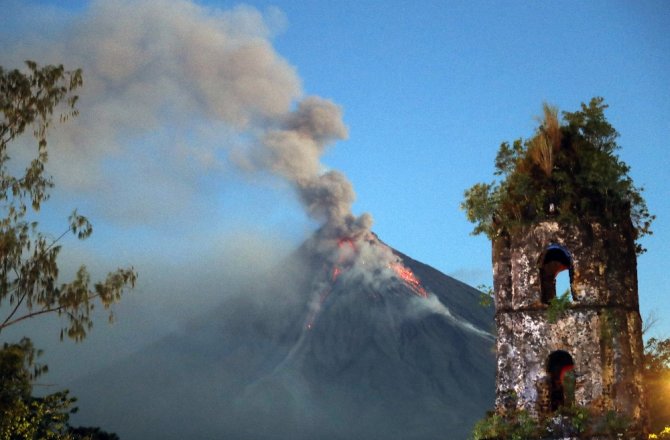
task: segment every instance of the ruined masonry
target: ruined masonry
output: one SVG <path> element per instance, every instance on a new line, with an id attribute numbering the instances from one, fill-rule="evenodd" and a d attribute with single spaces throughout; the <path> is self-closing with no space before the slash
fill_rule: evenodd
<path id="1" fill-rule="evenodd" d="M 602 414 L 613 410 L 630 418 L 638 431 L 643 433 L 646 422 L 645 410 L 642 397 L 642 354 L 643 350 L 637 288 L 636 257 L 633 228 L 629 220 L 606 228 L 597 223 L 561 225 L 553 221 L 540 222 L 493 240 L 493 257 L 497 336 L 496 408 L 499 413 L 511 409 L 524 409 L 536 417 L 549 415 L 562 405 L 576 403 Z M 570 304 L 553 322 L 549 317 L 550 302 L 556 295 L 556 275 L 563 270 L 568 271 L 570 282 Z"/>

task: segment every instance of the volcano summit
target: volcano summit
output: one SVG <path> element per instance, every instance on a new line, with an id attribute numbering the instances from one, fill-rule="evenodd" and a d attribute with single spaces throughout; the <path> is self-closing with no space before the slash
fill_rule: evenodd
<path id="1" fill-rule="evenodd" d="M 494 363 L 492 325 L 492 310 L 478 305 L 480 292 L 390 248 L 371 233 L 352 239 L 332 238 L 316 234 L 256 286 L 237 292 L 225 292 L 226 299 L 220 306 L 187 327 L 140 352 L 73 385 L 82 405 L 79 422 L 99 425 L 116 432 L 125 440 L 153 438 L 174 439 L 463 439 L 493 401 Z"/>

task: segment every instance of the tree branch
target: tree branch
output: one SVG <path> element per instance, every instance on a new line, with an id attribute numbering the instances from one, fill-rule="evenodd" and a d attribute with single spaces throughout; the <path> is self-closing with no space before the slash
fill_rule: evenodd
<path id="1" fill-rule="evenodd" d="M 0 329 L 4 328 L 7 323 L 15 314 L 26 297 L 27 293 L 24 293 L 17 302 L 17 303 L 13 310 L 12 311 L 3 322 L 0 326 Z"/>
<path id="2" fill-rule="evenodd" d="M 59 241 L 69 232 L 73 230 L 71 227 L 65 231 L 48 246 L 39 256 L 43 256 Z M 26 291 L 21 297 L 15 308 L 5 320 L 0 328 L 1 329 L 4 325 L 16 312 L 21 303 L 27 295 Z M 18 288 L 18 281 L 20 281 L 20 275 L 17 270 L 17 268 L 13 268 L 17 276 L 17 285 L 13 288 L 8 290 L 7 292 L 3 293 L 3 297 L 10 294 Z M 34 263 L 37 256 L 31 258 Z M 30 263 L 29 260 L 26 264 Z"/>
<path id="3" fill-rule="evenodd" d="M 5 320 L 0 326 L 0 331 L 5 328 L 24 320 L 31 318 L 48 313 L 62 311 L 67 308 L 67 305 L 62 305 L 57 307 L 52 307 L 28 313 L 13 320 L 9 321 Z M 100 296 L 100 294 L 95 294 L 87 297 L 86 302 L 96 298 Z M 72 314 L 68 312 L 69 315 L 74 318 Z"/>

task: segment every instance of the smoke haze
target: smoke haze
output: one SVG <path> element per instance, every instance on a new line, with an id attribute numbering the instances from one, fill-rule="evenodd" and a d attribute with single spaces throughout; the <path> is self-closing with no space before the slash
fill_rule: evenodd
<path id="1" fill-rule="evenodd" d="M 188 204 L 202 184 L 202 176 L 212 172 L 224 172 L 230 165 L 227 156 L 232 149 L 248 149 L 244 144 L 262 137 L 266 131 L 288 119 L 293 102 L 302 96 L 300 81 L 292 67 L 273 50 L 270 39 L 272 32 L 264 16 L 253 8 L 241 7 L 228 11 L 201 7 L 189 1 L 114 1 L 93 1 L 86 11 L 69 19 L 53 40 L 40 40 L 36 35 L 4 51 L 0 59 L 4 67 L 22 67 L 23 59 L 34 59 L 42 64 L 53 63 L 83 69 L 85 82 L 79 106 L 81 114 L 77 119 L 53 131 L 50 138 L 53 154 L 50 166 L 59 184 L 84 194 L 96 191 L 99 205 L 124 206 L 120 211 L 106 210 L 105 214 L 114 214 L 132 222 L 145 222 L 167 213 L 175 213 Z"/>
<path id="2" fill-rule="evenodd" d="M 21 29 L 0 33 L 3 44 L 0 63 L 5 68 L 22 68 L 26 59 L 84 69 L 84 87 L 78 91 L 80 115 L 64 124 L 56 124 L 49 134 L 50 161 L 48 167 L 56 181 L 53 215 L 64 218 L 75 205 L 103 229 L 91 239 L 101 244 L 95 251 L 81 243 L 66 242 L 61 260 L 63 277 L 75 272 L 81 262 L 87 262 L 94 275 L 104 276 L 105 270 L 133 263 L 140 274 L 139 287 L 118 306 L 117 350 L 123 354 L 176 329 L 225 297 L 221 285 L 233 288 L 256 280 L 313 231 L 314 226 L 295 214 L 298 205 L 319 227 L 317 248 L 323 257 L 333 262 L 339 258 L 338 240 L 343 236 L 360 242 L 351 273 L 363 273 L 370 284 L 393 275 L 387 266 L 398 258 L 380 248 L 366 245 L 372 218 L 366 214 L 356 218 L 350 210 L 356 194 L 343 173 L 325 168 L 320 159 L 329 146 L 348 137 L 341 108 L 327 99 L 305 95 L 295 69 L 272 48 L 272 36 L 286 24 L 281 12 L 273 8 L 263 12 L 243 6 L 228 10 L 200 6 L 188 0 L 103 0 L 91 2 L 83 12 L 69 12 L 55 8 L 42 9 L 14 1 L 7 4 L 6 14 L 23 17 Z M 108 337 L 93 333 L 87 342 L 88 365 L 97 365 L 113 358 L 113 354 L 96 355 L 96 341 Z M 28 136 L 18 141 L 16 155 L 29 159 L 33 141 Z M 33 323 L 34 338 L 53 332 L 54 323 Z M 58 353 L 52 355 L 53 371 L 59 371 Z M 61 360 L 66 364 L 71 349 L 66 349 Z M 318 291 L 310 301 L 318 302 Z M 372 265 L 380 267 L 373 276 Z"/>
<path id="3" fill-rule="evenodd" d="M 20 28 L 0 30 L 0 64 L 5 68 L 23 68 L 26 59 L 84 69 L 84 87 L 78 91 L 80 115 L 64 124 L 55 124 L 49 135 L 50 160 L 47 168 L 57 183 L 52 202 L 46 205 L 44 224 L 58 234 L 63 226 L 48 214 L 64 219 L 73 207 L 90 216 L 98 231 L 87 243 L 65 242 L 61 263 L 64 278 L 85 261 L 98 278 L 113 267 L 133 264 L 140 274 L 139 286 L 118 306 L 117 347 L 122 354 L 144 342 L 157 339 L 223 299 L 222 284 L 234 288 L 257 279 L 310 233 L 312 226 L 295 212 L 303 199 L 306 211 L 320 221 L 348 215 L 354 195 L 350 184 L 340 174 L 326 173 L 322 180 L 320 157 L 327 145 L 347 136 L 340 108 L 323 98 L 305 97 L 296 70 L 272 47 L 272 38 L 286 23 L 280 11 L 271 8 L 263 12 L 243 6 L 227 10 L 204 7 L 187 0 L 104 0 L 91 2 L 84 11 L 70 12 L 53 7 L 43 8 L 13 1 L 3 6 L 3 13 L 19 18 Z M 114 357 L 96 344 L 108 336 L 93 332 L 82 350 L 92 359 Z M 30 157 L 34 142 L 27 136 L 15 144 L 14 158 Z M 53 328 L 51 323 L 34 322 L 29 329 L 39 335 L 39 327 Z M 51 371 L 59 370 L 57 358 Z M 89 243 L 100 243 L 95 251 Z"/>
<path id="4" fill-rule="evenodd" d="M 90 262 L 97 278 L 117 265 L 134 264 L 140 275 L 139 286 L 117 306 L 118 323 L 112 330 L 96 328 L 82 346 L 52 345 L 58 328 L 51 321 L 38 322 L 31 327 L 37 346 L 46 347 L 53 381 L 71 381 L 73 393 L 81 398 L 80 423 L 99 424 L 134 438 L 155 438 L 157 428 L 178 438 L 216 438 L 222 431 L 240 438 L 276 438 L 275 429 L 290 433 L 296 423 L 304 430 L 286 438 L 341 438 L 360 410 L 377 406 L 377 392 L 362 393 L 321 379 L 320 371 L 334 373 L 351 361 L 367 373 L 378 367 L 381 354 L 400 356 L 396 338 L 405 341 L 406 316 L 420 320 L 442 314 L 479 342 L 472 357 L 483 360 L 484 372 L 490 357 L 480 335 L 444 306 L 412 304 L 416 292 L 404 286 L 393 267 L 403 260 L 371 233 L 372 216 L 352 214 L 355 192 L 347 177 L 321 163 L 326 150 L 349 134 L 340 107 L 327 99 L 305 94 L 295 69 L 273 49 L 272 38 L 285 21 L 278 10 L 259 11 L 245 6 L 227 10 L 200 6 L 188 0 L 98 0 L 79 13 L 56 13 L 51 20 L 34 11 L 32 20 L 48 30 L 15 38 L 5 33 L 0 63 L 4 68 L 19 67 L 25 59 L 83 69 L 84 81 L 79 107 L 81 116 L 51 131 L 49 169 L 55 176 L 57 201 L 86 208 L 94 223 L 103 220 L 103 246 L 93 250 L 66 242 L 63 254 L 63 274 L 72 273 L 81 261 Z M 372 388 L 392 386 L 381 398 L 398 399 L 392 388 L 398 381 L 412 398 L 421 395 L 421 408 L 433 408 L 432 398 L 451 401 L 461 391 L 435 391 L 431 380 L 448 389 L 456 378 L 423 373 L 422 355 L 383 364 Z M 388 413 L 422 437 L 420 425 L 452 417 L 442 408 L 421 413 L 404 406 L 401 395 L 397 407 L 356 425 L 363 438 L 372 438 Z M 443 321 L 432 322 L 426 350 L 442 362 L 451 362 L 453 347 L 434 344 L 452 328 Z M 341 300 L 333 313 L 320 318 L 331 290 Z M 310 258 L 287 258 L 294 246 L 311 236 L 300 252 Z M 365 373 L 358 377 L 343 377 L 344 383 L 367 386 Z M 28 16 L 19 2 L 7 9 Z M 407 378 L 421 371 L 418 388 Z M 424 323 L 412 324 L 412 332 L 423 332 Z M 6 334 L 9 338 L 25 333 L 25 327 Z M 304 324 L 322 321 L 311 333 Z M 375 302 L 387 291 L 393 300 Z M 357 334 L 373 340 L 374 344 L 354 339 Z M 103 368 L 101 376 L 88 373 Z"/>
<path id="5" fill-rule="evenodd" d="M 225 172 L 235 165 L 251 165 L 254 171 L 270 171 L 288 180 L 296 189 L 307 213 L 319 221 L 341 226 L 349 222 L 354 195 L 351 185 L 343 175 L 334 171 L 325 172 L 320 158 L 327 146 L 348 136 L 340 108 L 326 99 L 302 96 L 301 82 L 292 66 L 274 51 L 271 42 L 273 30 L 268 22 L 281 22 L 281 13 L 271 9 L 265 15 L 247 6 L 227 11 L 199 6 L 189 0 L 93 1 L 81 16 L 72 17 L 54 40 L 40 40 L 36 35 L 4 52 L 0 60 L 5 67 L 20 67 L 23 59 L 34 59 L 41 63 L 61 63 L 70 68 L 83 68 L 85 81 L 80 102 L 81 115 L 74 121 L 54 131 L 51 140 L 53 150 L 51 166 L 58 183 L 83 193 L 95 192 L 100 206 L 116 205 L 122 209 L 98 208 L 132 222 L 145 222 L 159 215 L 176 213 L 187 205 L 197 191 L 204 175 Z"/>
<path id="6" fill-rule="evenodd" d="M 236 293 L 175 332 L 107 368 L 83 378 L 72 384 L 82 407 L 78 417 L 105 426 L 129 440 L 158 437 L 168 439 L 196 438 L 273 439 L 434 439 L 449 431 L 452 439 L 465 438 L 474 422 L 493 401 L 493 366 L 492 337 L 481 329 L 491 325 L 491 310 L 477 306 L 478 292 L 420 263 L 394 253 L 406 267 L 415 272 L 435 294 L 429 302 L 418 298 L 411 286 L 392 276 L 374 277 L 375 286 L 365 280 L 372 271 L 358 272 L 363 263 L 353 263 L 357 253 L 342 245 L 341 276 L 331 276 L 330 264 L 318 249 L 323 240 L 316 236 L 254 283 L 238 286 L 221 285 L 219 289 Z M 315 291 L 323 294 L 318 304 L 309 301 Z M 369 242 L 369 247 L 380 246 L 393 254 L 392 250 L 379 242 Z"/>

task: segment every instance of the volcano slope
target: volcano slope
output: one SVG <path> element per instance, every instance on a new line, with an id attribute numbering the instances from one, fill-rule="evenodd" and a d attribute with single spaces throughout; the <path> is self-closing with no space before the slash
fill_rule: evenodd
<path id="1" fill-rule="evenodd" d="M 337 244 L 338 251 L 325 257 L 318 240 L 310 240 L 265 280 L 240 292 L 224 292 L 225 302 L 181 331 L 110 367 L 72 385 L 73 394 L 79 396 L 82 410 L 76 422 L 99 426 L 118 433 L 123 440 L 148 439 L 465 439 L 475 421 L 494 403 L 493 310 L 478 305 L 480 292 L 392 249 L 373 236 L 366 240 L 367 251 L 359 248 L 361 242 L 341 241 Z M 389 262 L 381 266 L 370 260 L 383 249 Z"/>

